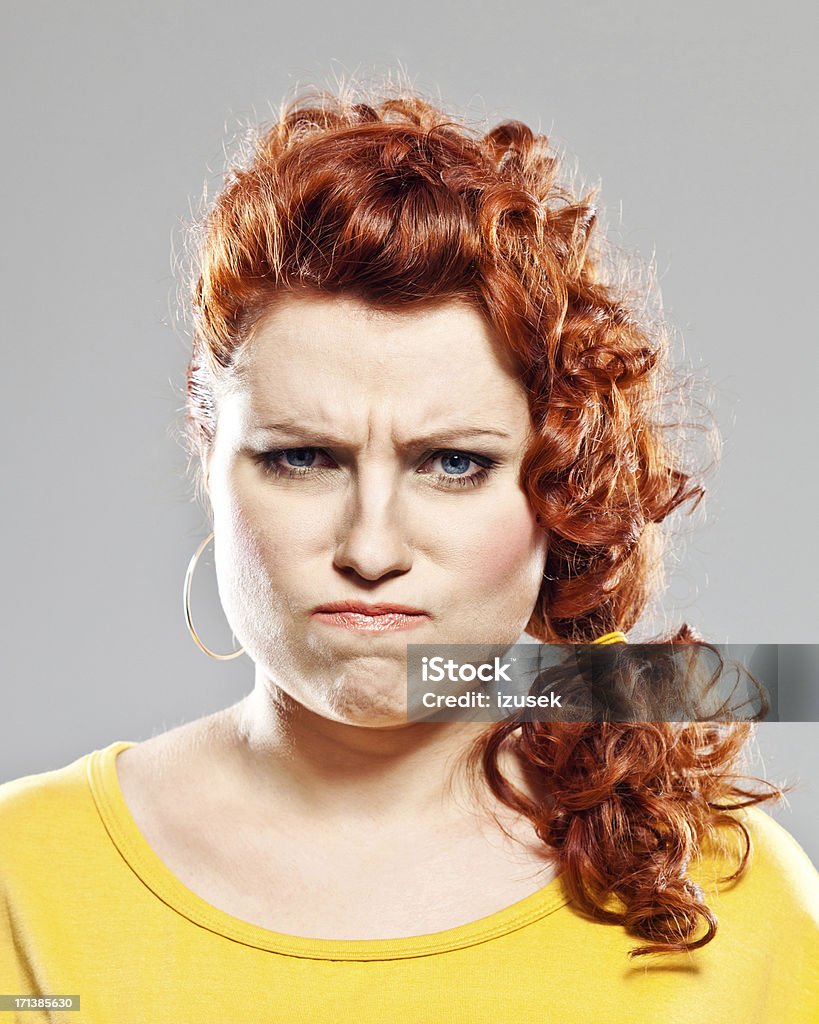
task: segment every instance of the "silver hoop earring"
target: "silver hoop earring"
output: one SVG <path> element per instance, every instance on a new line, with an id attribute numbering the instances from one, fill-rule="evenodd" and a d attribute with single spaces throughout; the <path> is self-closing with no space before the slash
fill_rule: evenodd
<path id="1" fill-rule="evenodd" d="M 216 660 L 232 660 L 245 652 L 243 647 L 236 651 L 226 654 L 219 654 L 209 649 L 200 639 L 193 625 L 190 606 L 190 593 L 193 575 L 200 556 L 206 546 L 215 535 L 212 531 L 200 544 L 190 561 L 186 573 L 183 590 L 183 608 L 187 627 L 195 643 L 205 653 Z"/>

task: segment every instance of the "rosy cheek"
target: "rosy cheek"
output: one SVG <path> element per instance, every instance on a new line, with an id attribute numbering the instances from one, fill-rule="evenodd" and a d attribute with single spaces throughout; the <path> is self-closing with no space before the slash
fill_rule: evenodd
<path id="1" fill-rule="evenodd" d="M 481 560 L 485 568 L 485 572 L 497 580 L 502 580 L 511 575 L 517 575 L 525 571 L 537 560 L 540 531 L 536 530 L 528 519 L 520 517 L 516 520 L 507 520 L 500 529 L 493 533 L 489 541 L 482 550 Z"/>
<path id="2" fill-rule="evenodd" d="M 476 519 L 468 532 L 462 531 L 460 537 L 463 568 L 471 575 L 482 579 L 481 589 L 485 590 L 510 585 L 519 585 L 521 576 L 534 572 L 539 576 L 546 549 L 546 535 L 536 522 L 524 497 L 520 495 L 520 499 L 494 507 L 492 515 Z"/>

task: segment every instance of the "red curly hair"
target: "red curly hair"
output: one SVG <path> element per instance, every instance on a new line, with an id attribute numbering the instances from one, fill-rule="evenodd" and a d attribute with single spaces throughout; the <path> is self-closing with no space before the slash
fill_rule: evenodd
<path id="1" fill-rule="evenodd" d="M 195 235 L 193 286 L 193 349 L 187 376 L 187 438 L 191 455 L 205 456 L 215 434 L 219 378 L 230 373 L 254 326 L 281 291 L 300 289 L 352 294 L 381 309 L 405 308 L 457 297 L 475 304 L 516 357 L 530 406 L 534 435 L 521 467 L 521 483 L 550 541 L 544 581 L 526 631 L 543 642 L 590 642 L 602 633 L 632 628 L 663 580 L 659 524 L 681 504 L 699 501 L 704 487 L 682 465 L 659 417 L 668 335 L 641 312 L 641 301 L 618 280 L 599 234 L 593 193 L 577 196 L 558 181 L 559 162 L 546 137 L 513 120 L 481 134 L 411 93 L 366 103 L 320 94 L 285 107 L 275 125 L 253 137 L 249 160 L 232 171 Z M 575 906 L 594 917 L 621 924 L 651 944 L 631 950 L 631 955 L 699 948 L 714 937 L 718 921 L 686 873 L 707 835 L 723 824 L 742 831 L 746 848 L 733 878 L 746 870 L 751 834 L 729 811 L 780 796 L 780 788 L 757 794 L 740 788 L 734 771 L 752 723 L 551 723 L 508 720 L 486 728 L 470 755 L 497 797 L 529 818 L 561 867 Z M 514 749 L 533 781 L 536 800 L 513 787 L 498 767 L 502 749 Z M 670 642 L 698 642 L 691 628 L 683 625 Z M 610 909 L 611 896 L 619 898 L 621 910 Z"/>

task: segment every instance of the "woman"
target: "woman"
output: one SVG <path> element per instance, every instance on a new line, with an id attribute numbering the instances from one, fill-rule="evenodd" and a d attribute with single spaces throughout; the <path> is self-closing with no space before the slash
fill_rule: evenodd
<path id="1" fill-rule="evenodd" d="M 407 721 L 407 644 L 512 643 L 525 631 L 541 643 L 622 642 L 659 586 L 661 520 L 702 492 L 659 427 L 665 340 L 606 267 L 590 196 L 575 197 L 560 185 L 548 140 L 513 122 L 479 136 L 415 96 L 366 104 L 327 97 L 289 107 L 225 184 L 197 238 L 194 345 L 187 380 L 189 441 L 212 520 L 220 598 L 232 630 L 256 668 L 254 690 L 231 708 L 140 743 L 118 742 L 69 766 L 2 786 L 0 857 L 6 912 L 0 986 L 5 993 L 80 995 L 78 1020 L 473 1021 L 690 1021 L 706 1010 L 726 1021 L 806 1021 L 819 1009 L 816 872 L 796 842 L 755 805 L 778 794 L 744 789 L 734 771 L 751 725 Z M 672 640 L 696 640 L 686 626 Z"/>

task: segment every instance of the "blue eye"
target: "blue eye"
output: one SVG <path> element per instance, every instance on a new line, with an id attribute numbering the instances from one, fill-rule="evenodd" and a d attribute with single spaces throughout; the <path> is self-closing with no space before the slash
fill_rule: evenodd
<path id="1" fill-rule="evenodd" d="M 455 474 L 460 475 L 464 473 L 468 470 L 470 463 L 474 461 L 468 456 L 462 453 L 453 452 L 441 456 L 441 462 L 445 469 L 447 468 L 446 463 L 450 464 L 449 469 Z M 453 467 L 452 463 L 458 464 Z"/>
<path id="2" fill-rule="evenodd" d="M 282 453 L 286 458 L 289 465 L 295 468 L 304 468 L 312 465 L 315 458 L 315 449 L 307 448 L 297 448 L 295 449 L 285 449 Z"/>
<path id="3" fill-rule="evenodd" d="M 259 454 L 258 460 L 267 472 L 284 478 L 302 476 L 311 476 L 320 475 L 326 470 L 331 468 L 327 463 L 315 465 L 318 457 L 329 458 L 321 449 L 313 447 L 301 447 L 276 450 Z"/>
<path id="4" fill-rule="evenodd" d="M 479 486 L 486 481 L 496 463 L 493 459 L 483 456 L 478 456 L 456 450 L 445 450 L 433 454 L 427 462 L 440 462 L 445 472 L 429 474 L 436 479 L 439 486 L 444 489 L 455 487 Z M 469 472 L 470 468 L 475 468 L 475 472 Z"/>
<path id="5" fill-rule="evenodd" d="M 485 481 L 496 464 L 495 460 L 485 456 L 479 456 L 456 450 L 440 450 L 429 455 L 423 465 L 440 461 L 445 472 L 428 472 L 421 475 L 431 477 L 439 488 L 477 486 Z M 311 447 L 281 449 L 259 454 L 258 460 L 267 472 L 275 476 L 294 479 L 299 476 L 318 478 L 323 478 L 337 466 L 316 464 L 317 457 L 333 460 L 323 449 Z M 472 467 L 477 471 L 469 472 Z"/>

